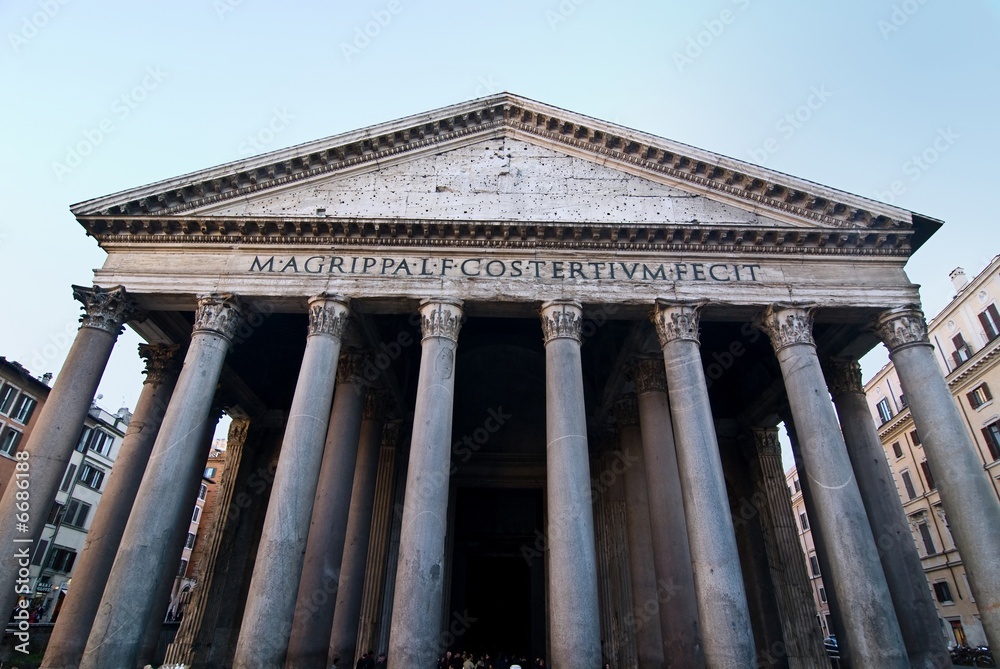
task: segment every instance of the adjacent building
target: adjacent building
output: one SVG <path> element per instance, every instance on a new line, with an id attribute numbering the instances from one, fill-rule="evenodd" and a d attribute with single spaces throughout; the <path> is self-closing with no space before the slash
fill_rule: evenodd
<path id="1" fill-rule="evenodd" d="M 17 461 L 15 455 L 29 436 L 40 407 L 44 404 L 49 392 L 48 382 L 52 375 L 47 373 L 40 379 L 34 377 L 19 363 L 0 356 L 0 496 L 4 492 L 15 470 Z"/>
<path id="2" fill-rule="evenodd" d="M 894 479 L 915 539 L 946 635 L 951 643 L 975 645 L 987 643 L 977 605 L 970 588 L 965 566 L 949 527 L 949 517 L 942 506 L 934 471 L 930 466 L 894 366 L 892 362 L 881 369 L 864 387 Z M 1000 262 L 999 255 L 981 272 L 970 281 L 961 267 L 951 273 L 956 292 L 955 298 L 929 323 L 929 336 L 936 349 L 936 357 L 961 413 L 993 490 L 1000 496 L 1000 408 L 993 398 L 1000 389 Z M 999 528 L 984 528 L 984 532 L 997 532 Z"/>
<path id="3" fill-rule="evenodd" d="M 94 404 L 87 415 L 75 450 L 65 471 L 54 502 L 48 510 L 45 527 L 34 553 L 30 568 L 33 587 L 33 605 L 44 609 L 40 616 L 41 622 L 57 619 L 62 601 L 70 588 L 76 560 L 85 543 L 87 534 L 123 440 L 131 415 L 128 409 L 122 408 L 114 415 Z"/>

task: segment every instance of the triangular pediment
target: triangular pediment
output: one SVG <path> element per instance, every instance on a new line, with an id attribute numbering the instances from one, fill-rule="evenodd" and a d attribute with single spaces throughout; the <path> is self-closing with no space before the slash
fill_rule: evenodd
<path id="1" fill-rule="evenodd" d="M 605 227 L 588 229 L 594 240 L 616 242 L 624 234 L 634 239 L 640 226 L 648 238 L 720 240 L 735 243 L 783 243 L 782 229 L 829 232 L 810 243 L 890 248 L 911 253 L 940 223 L 908 211 L 658 137 L 504 93 L 320 140 L 84 202 L 71 208 L 80 221 L 98 240 L 125 235 L 281 236 L 286 234 L 324 236 L 379 230 L 379 220 L 391 219 L 411 230 L 459 220 L 489 238 L 491 224 L 507 236 L 506 222 L 580 224 Z M 683 228 L 718 228 L 729 226 L 730 232 L 686 232 Z"/>
<path id="2" fill-rule="evenodd" d="M 251 216 L 278 217 L 326 216 L 335 218 L 516 221 L 531 222 L 576 222 L 715 225 L 778 226 L 783 224 L 750 208 L 736 206 L 597 162 L 511 137 L 494 137 L 432 154 L 405 158 L 352 173 L 328 176 L 297 187 L 273 189 L 245 199 L 195 210 L 192 214 L 237 217 Z"/>

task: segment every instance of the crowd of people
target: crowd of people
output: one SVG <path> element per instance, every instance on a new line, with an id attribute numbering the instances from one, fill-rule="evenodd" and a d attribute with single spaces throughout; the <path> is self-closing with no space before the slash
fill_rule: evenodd
<path id="1" fill-rule="evenodd" d="M 543 669 L 547 666 L 543 658 L 537 658 L 532 662 L 523 656 L 499 654 L 494 658 L 487 654 L 478 655 L 470 652 L 448 652 L 438 660 L 438 669 Z"/>

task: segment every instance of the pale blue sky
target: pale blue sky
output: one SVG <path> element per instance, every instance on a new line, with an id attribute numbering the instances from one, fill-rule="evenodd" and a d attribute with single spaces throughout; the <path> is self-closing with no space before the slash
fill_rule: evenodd
<path id="1" fill-rule="evenodd" d="M 695 3 L 564 0 L 481 3 L 402 0 L 267 3 L 260 0 L 83 3 L 72 0 L 9 0 L 0 7 L 0 75 L 3 81 L 0 246 L 5 321 L 0 331 L 0 354 L 24 363 L 33 373 L 58 372 L 80 313 L 68 286 L 89 283 L 104 255 L 71 216 L 68 205 L 115 191 L 503 90 L 752 162 L 861 195 L 885 200 L 945 221 L 945 227 L 909 262 L 908 273 L 922 288 L 925 310 L 934 315 L 953 295 L 946 273 L 960 264 L 973 276 L 999 252 L 987 161 L 1000 144 L 997 122 L 1000 2 L 975 0 L 949 4 L 939 0 L 809 2 L 728 0 Z M 134 406 L 142 383 L 134 334 L 121 337 L 100 390 L 105 407 Z M 879 352 L 865 360 L 866 379 L 886 360 Z M 68 149 L 82 142 L 94 148 L 77 162 Z M 369 44 L 355 37 L 375 20 Z M 933 161 L 919 165 L 911 158 L 926 151 Z M 808 104 L 794 124 L 782 119 Z"/>

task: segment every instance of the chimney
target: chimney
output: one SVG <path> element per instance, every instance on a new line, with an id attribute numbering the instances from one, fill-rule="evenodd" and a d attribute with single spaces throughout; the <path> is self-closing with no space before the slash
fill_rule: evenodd
<path id="1" fill-rule="evenodd" d="M 53 373 L 49 372 L 47 372 L 42 375 L 41 380 L 43 384 L 49 385 L 53 377 Z"/>
<path id="2" fill-rule="evenodd" d="M 957 267 L 949 273 L 949 277 L 951 280 L 957 293 L 961 292 L 969 283 L 968 279 L 963 268 Z"/>

